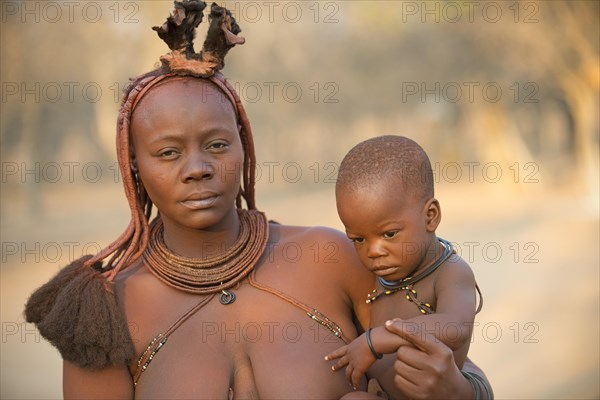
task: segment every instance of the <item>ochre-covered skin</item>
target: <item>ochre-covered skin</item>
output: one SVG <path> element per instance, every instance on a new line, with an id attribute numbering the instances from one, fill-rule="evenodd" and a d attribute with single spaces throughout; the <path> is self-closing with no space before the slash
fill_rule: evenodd
<path id="1" fill-rule="evenodd" d="M 105 249 L 75 268 L 89 268 L 95 289 L 106 294 L 103 302 L 114 306 L 109 314 L 130 332 L 124 346 L 132 351 L 120 359 L 91 367 L 84 358 L 64 357 L 63 386 L 65 399 L 200 398 L 254 398 L 337 399 L 354 391 L 343 373 L 334 373 L 324 356 L 344 343 L 321 323 L 284 299 L 249 284 L 247 277 L 230 289 L 236 296 L 235 302 L 223 306 L 216 293 L 172 332 L 134 386 L 133 380 L 138 360 L 154 339 L 205 298 L 167 285 L 148 270 L 143 254 L 148 245 L 150 216 L 155 202 L 164 224 L 164 242 L 172 253 L 189 258 L 201 258 L 234 244 L 240 227 L 237 212 L 245 201 L 247 209 L 256 209 L 254 198 L 255 160 L 252 134 L 246 113 L 237 94 L 218 71 L 224 65 L 223 57 L 233 45 L 243 43 L 239 28 L 230 14 L 214 4 L 211 8 L 211 26 L 202 52 L 195 54 L 191 40 L 205 4 L 197 0 L 177 1 L 172 23 L 189 25 L 166 33 L 180 32 L 178 37 L 169 39 L 172 52 L 163 58 L 163 67 L 135 79 L 126 90 L 117 124 L 117 156 L 132 219 L 124 233 Z M 364 298 L 376 283 L 373 275 L 361 266 L 350 243 L 344 235 L 330 228 L 295 227 L 269 223 L 267 249 L 254 267 L 256 281 L 317 310 L 313 313 L 339 325 L 348 341 L 356 338 L 369 323 L 369 310 Z M 445 397 L 450 393 L 467 399 L 474 393 L 453 363 L 447 363 L 445 356 L 429 353 L 425 362 L 430 368 L 422 396 Z M 37 298 L 30 308 L 32 320 L 41 322 L 52 313 L 52 301 Z M 60 325 L 73 332 L 80 328 L 76 317 L 68 314 Z M 212 89 L 212 96 L 201 90 L 187 92 L 183 102 L 181 86 L 187 84 Z M 214 203 L 206 205 L 193 196 L 203 196 L 207 191 L 215 195 Z M 62 285 L 55 282 L 39 293 L 55 293 L 58 298 Z M 60 282 L 72 280 L 70 270 L 61 275 Z M 98 333 L 116 337 L 98 323 Z M 142 115 L 157 117 L 145 119 L 145 125 L 135 118 Z M 360 389 L 366 390 L 366 380 L 361 381 Z M 392 396 L 402 396 L 398 389 Z M 86 294 L 78 289 L 72 293 Z"/>
<path id="2" fill-rule="evenodd" d="M 245 279 L 235 291 L 237 301 L 224 307 L 216 297 L 175 331 L 142 374 L 135 390 L 136 398 L 226 398 L 229 388 L 233 388 L 236 398 L 339 398 L 353 390 L 343 373 L 332 373 L 331 363 L 324 360 L 324 355 L 343 344 L 333 333 L 309 317 L 304 312 L 272 294 L 253 288 Z M 256 280 L 260 283 L 277 289 L 318 310 L 340 326 L 345 336 L 352 339 L 358 334 L 352 319 L 352 302 L 364 316 L 367 311 L 363 296 L 374 283 L 371 276 L 358 264 L 345 238 L 338 232 L 324 228 L 291 227 L 271 224 L 268 252 L 256 268 Z M 163 285 L 140 263 L 117 276 L 117 290 L 131 325 L 136 355 L 140 355 L 157 334 L 167 329 L 176 318 L 199 301 L 198 296 L 192 296 Z M 131 384 L 130 374 L 135 374 L 136 362 L 132 362 L 126 377 Z M 292 256 L 292 250 L 302 252 L 302 257 Z M 315 263 L 315 249 L 321 253 Z M 352 292 L 361 298 L 350 299 Z"/>

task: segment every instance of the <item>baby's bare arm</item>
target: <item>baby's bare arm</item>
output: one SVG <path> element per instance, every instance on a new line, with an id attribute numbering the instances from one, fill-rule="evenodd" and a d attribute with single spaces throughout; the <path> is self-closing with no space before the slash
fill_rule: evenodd
<path id="1" fill-rule="evenodd" d="M 468 264 L 458 256 L 454 256 L 442 266 L 436 278 L 434 288 L 436 299 L 436 310 L 434 314 L 419 316 L 409 321 L 419 324 L 422 331 L 427 330 L 453 350 L 457 350 L 469 343 L 471 336 L 476 307 L 476 282 L 472 271 Z"/>
<path id="2" fill-rule="evenodd" d="M 390 354 L 396 352 L 401 345 L 408 344 L 406 340 L 397 335 L 389 331 L 383 326 L 372 328 L 370 333 L 372 345 L 376 353 L 385 354 Z"/>
<path id="3" fill-rule="evenodd" d="M 469 266 L 460 257 L 453 257 L 440 268 L 439 274 L 436 275 L 434 287 L 437 305 L 435 313 L 406 319 L 405 322 L 414 324 L 414 331 L 429 333 L 455 351 L 460 349 L 469 343 L 472 330 L 475 311 L 475 279 Z M 377 327 L 371 331 L 372 344 L 376 352 L 386 354 L 395 352 L 401 345 L 406 344 L 405 340 L 381 327 Z M 456 362 L 462 366 L 464 358 Z"/>

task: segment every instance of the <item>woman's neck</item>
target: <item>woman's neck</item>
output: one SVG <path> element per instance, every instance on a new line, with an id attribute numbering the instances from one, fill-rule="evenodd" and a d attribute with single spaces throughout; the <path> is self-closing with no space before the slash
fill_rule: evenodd
<path id="1" fill-rule="evenodd" d="M 164 243 L 171 252 L 184 257 L 193 258 L 206 258 L 218 256 L 223 253 L 234 244 L 239 235 L 240 223 L 236 208 L 232 208 L 231 210 L 217 226 L 213 226 L 208 229 L 195 229 L 188 227 L 182 226 L 167 219 L 163 219 L 164 231 Z"/>

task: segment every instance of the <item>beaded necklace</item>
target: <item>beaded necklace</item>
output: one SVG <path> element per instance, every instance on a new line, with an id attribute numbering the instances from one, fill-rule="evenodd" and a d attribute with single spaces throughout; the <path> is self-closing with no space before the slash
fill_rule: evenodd
<path id="1" fill-rule="evenodd" d="M 454 253 L 454 250 L 452 244 L 444 239 L 438 237 L 437 240 L 444 245 L 444 250 L 442 254 L 433 264 L 417 275 L 413 277 L 409 276 L 399 280 L 393 281 L 387 281 L 382 277 L 378 277 L 378 281 L 384 289 L 383 291 L 379 292 L 375 289 L 367 295 L 366 303 L 368 304 L 376 300 L 383 295 L 390 295 L 402 290 L 405 290 L 405 296 L 407 300 L 416 304 L 422 314 L 430 314 L 434 312 L 432 306 L 428 303 L 418 300 L 416 291 L 413 286 L 414 284 L 423 279 L 432 273 Z"/>
<path id="2" fill-rule="evenodd" d="M 151 226 L 148 245 L 143 255 L 144 261 L 152 273 L 167 285 L 186 292 L 196 294 L 206 294 L 221 293 L 220 302 L 225 305 L 235 302 L 235 294 L 228 290 L 244 279 L 253 268 L 264 251 L 268 238 L 268 223 L 264 214 L 256 210 L 248 210 L 238 209 L 240 228 L 239 235 L 234 244 L 224 253 L 214 257 L 200 258 L 188 258 L 174 254 L 165 246 L 163 233 L 164 227 L 161 218 L 156 219 Z"/>

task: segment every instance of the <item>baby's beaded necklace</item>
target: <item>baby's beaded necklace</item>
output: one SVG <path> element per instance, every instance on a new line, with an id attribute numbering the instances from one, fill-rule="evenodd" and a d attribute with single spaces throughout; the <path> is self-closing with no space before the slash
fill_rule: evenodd
<path id="1" fill-rule="evenodd" d="M 378 281 L 384 289 L 383 291 L 379 292 L 375 289 L 367 295 L 366 303 L 368 304 L 376 300 L 383 295 L 390 295 L 402 290 L 406 290 L 405 296 L 407 300 L 416 304 L 422 314 L 430 314 L 434 312 L 432 306 L 428 303 L 418 300 L 416 291 L 413 287 L 414 284 L 423 279 L 432 273 L 455 252 L 451 243 L 442 238 L 438 237 L 437 240 L 445 246 L 444 251 L 442 254 L 434 263 L 419 274 L 413 277 L 410 276 L 396 281 L 387 281 L 382 277 L 378 277 Z"/>

